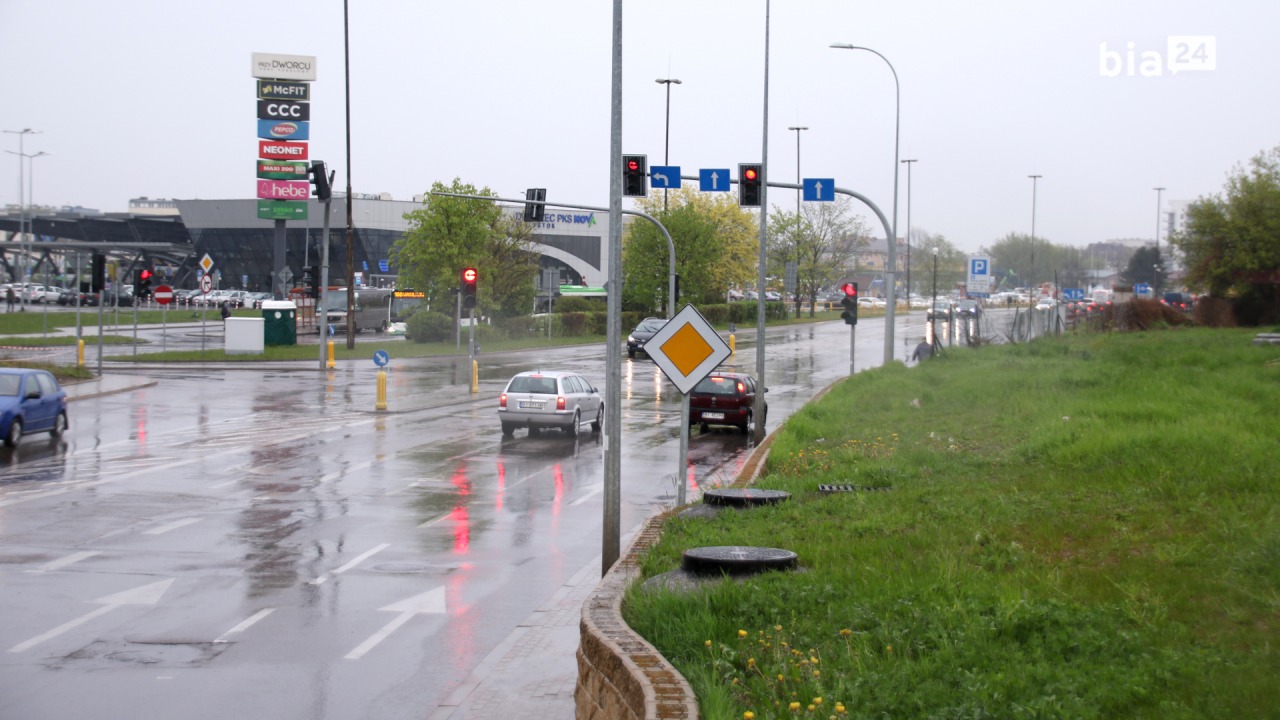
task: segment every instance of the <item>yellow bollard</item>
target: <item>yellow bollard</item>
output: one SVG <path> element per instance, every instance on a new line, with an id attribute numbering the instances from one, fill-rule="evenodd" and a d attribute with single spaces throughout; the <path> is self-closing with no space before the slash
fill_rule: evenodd
<path id="1" fill-rule="evenodd" d="M 379 370 L 377 376 L 377 385 L 375 409 L 380 411 L 387 409 L 387 374 L 385 370 Z"/>
<path id="2" fill-rule="evenodd" d="M 736 353 L 736 338 L 734 334 L 729 334 L 729 347 L 732 354 Z"/>
<path id="3" fill-rule="evenodd" d="M 472 360 L 471 387 L 471 393 L 478 393 L 478 360 Z"/>
<path id="4" fill-rule="evenodd" d="M 83 338 L 77 338 L 77 367 L 84 367 L 85 361 L 84 354 L 85 344 Z"/>
<path id="5" fill-rule="evenodd" d="M 327 343 L 327 359 L 326 368 L 331 369 L 335 368 L 334 343 L 331 339 Z"/>

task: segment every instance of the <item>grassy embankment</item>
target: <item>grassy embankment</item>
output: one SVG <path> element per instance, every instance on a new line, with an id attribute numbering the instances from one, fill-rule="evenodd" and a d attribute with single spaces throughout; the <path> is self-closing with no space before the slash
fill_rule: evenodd
<path id="1" fill-rule="evenodd" d="M 787 490 L 793 498 L 781 505 L 720 514 L 716 519 L 668 519 L 661 541 L 642 562 L 646 577 L 679 567 L 681 551 L 696 546 L 751 545 L 797 551 L 803 570 L 719 583 L 689 594 L 632 589 L 625 608 L 628 622 L 663 652 L 694 685 L 705 718 L 1248 718 L 1275 717 L 1280 696 L 1280 346 L 1251 346 L 1253 331 L 1182 329 L 1163 332 L 1071 335 L 1023 344 L 954 351 L 916 367 L 892 366 L 858 374 L 793 416 L 778 430 L 760 487 Z M 821 494 L 821 483 L 891 489 Z"/>

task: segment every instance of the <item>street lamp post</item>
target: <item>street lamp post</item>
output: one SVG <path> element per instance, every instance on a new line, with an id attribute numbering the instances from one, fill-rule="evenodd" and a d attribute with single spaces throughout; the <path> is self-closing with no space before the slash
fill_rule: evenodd
<path id="1" fill-rule="evenodd" d="M 864 50 L 872 53 L 879 57 L 889 66 L 895 82 L 895 128 L 894 173 L 892 237 L 887 239 L 888 251 L 887 257 L 886 298 L 884 361 L 886 365 L 893 361 L 894 326 L 896 314 L 895 284 L 896 272 L 896 249 L 898 206 L 899 141 L 900 137 L 900 87 L 896 70 L 888 59 L 879 52 L 871 48 L 844 43 L 834 43 L 829 46 L 838 49 Z"/>
<path id="2" fill-rule="evenodd" d="M 1156 297 L 1160 297 L 1161 285 L 1161 280 L 1160 269 L 1163 264 L 1160 254 L 1160 220 L 1162 204 L 1162 194 L 1165 189 L 1164 187 L 1156 187 L 1157 195 L 1156 230 L 1155 238 L 1156 260 L 1156 270 L 1153 285 L 1153 291 Z"/>
<path id="3" fill-rule="evenodd" d="M 807 126 L 792 126 L 787 129 L 796 132 L 797 148 L 797 165 L 796 182 L 797 186 L 802 185 L 801 172 L 801 157 L 800 132 L 809 129 Z M 802 192 L 800 187 L 797 187 L 797 219 L 798 221 L 801 207 Z"/>
<path id="4" fill-rule="evenodd" d="M 931 336 L 930 340 L 935 349 L 940 347 L 937 339 L 936 330 L 936 324 L 937 314 L 936 310 L 937 256 L 937 248 L 934 248 L 932 253 L 933 262 L 932 298 L 929 312 L 930 318 L 930 331 Z"/>
<path id="5" fill-rule="evenodd" d="M 682 84 L 681 80 L 673 78 L 660 78 L 655 80 L 656 83 L 666 86 L 666 116 L 665 129 L 664 152 L 664 165 L 669 165 L 669 141 L 670 119 L 670 90 L 672 84 Z M 663 195 L 663 210 L 665 215 L 667 209 L 667 190 L 664 186 Z"/>
<path id="6" fill-rule="evenodd" d="M 908 171 L 907 217 L 906 248 L 907 253 L 906 264 L 906 287 L 908 294 L 908 308 L 910 308 L 911 288 L 910 276 L 911 266 L 911 250 L 910 235 L 912 226 L 911 222 L 912 174 L 912 166 L 918 159 L 905 159 L 900 162 L 907 165 Z"/>
<path id="7" fill-rule="evenodd" d="M 1035 228 L 1036 220 L 1036 210 L 1037 184 L 1038 180 L 1042 175 L 1037 174 L 1027 175 L 1033 182 L 1033 196 L 1031 220 L 1031 267 L 1030 271 L 1034 273 L 1034 252 L 1036 237 L 1036 232 Z M 1029 304 L 1035 306 L 1035 298 L 1032 298 L 1030 292 L 1028 292 L 1029 300 Z"/>
<path id="8" fill-rule="evenodd" d="M 4 133 L 19 135 L 19 152 L 15 154 L 19 155 L 19 186 L 20 226 L 19 231 L 20 241 L 25 237 L 26 213 L 26 201 L 23 192 L 24 178 L 23 159 L 28 157 L 25 153 L 24 144 L 25 134 L 40 134 L 41 131 L 37 131 L 30 128 L 25 128 L 19 131 L 3 130 Z M 25 277 L 14 278 L 19 283 L 25 282 Z M 22 304 L 26 304 L 25 293 L 21 293 L 22 297 Z M 6 151 L 13 155 L 12 151 Z M 26 259 L 24 256 L 24 264 Z"/>

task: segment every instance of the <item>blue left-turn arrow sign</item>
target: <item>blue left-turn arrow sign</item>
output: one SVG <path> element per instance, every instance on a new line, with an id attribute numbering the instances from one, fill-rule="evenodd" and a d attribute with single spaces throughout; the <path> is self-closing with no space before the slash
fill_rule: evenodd
<path id="1" fill-rule="evenodd" d="M 823 201 L 834 201 L 835 193 L 835 186 L 834 179 L 830 178 L 805 178 L 803 181 L 803 199 L 808 202 Z"/>
<path id="2" fill-rule="evenodd" d="M 678 189 L 681 187 L 680 166 L 654 166 L 650 168 L 650 180 L 651 184 L 654 189 Z"/>

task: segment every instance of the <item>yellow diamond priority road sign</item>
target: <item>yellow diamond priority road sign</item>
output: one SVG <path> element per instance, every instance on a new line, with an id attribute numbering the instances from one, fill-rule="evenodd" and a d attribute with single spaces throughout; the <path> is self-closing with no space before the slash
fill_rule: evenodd
<path id="1" fill-rule="evenodd" d="M 731 354 L 729 347 L 704 317 L 691 305 L 687 305 L 670 320 L 649 340 L 645 343 L 644 350 L 682 393 L 687 395 L 697 383 L 713 370 Z"/>

